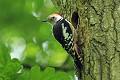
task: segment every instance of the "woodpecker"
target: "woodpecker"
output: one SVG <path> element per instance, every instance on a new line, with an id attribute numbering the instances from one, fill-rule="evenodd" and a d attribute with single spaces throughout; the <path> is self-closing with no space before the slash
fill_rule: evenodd
<path id="1" fill-rule="evenodd" d="M 53 29 L 52 31 L 55 38 L 62 46 L 66 51 L 69 55 L 71 55 L 73 59 L 75 64 L 75 68 L 77 68 L 77 72 L 81 71 L 82 67 L 82 60 L 79 55 L 78 52 L 78 48 L 77 44 L 78 40 L 78 36 L 76 31 L 75 29 L 70 22 L 62 17 L 61 14 L 54 13 L 54 14 L 49 15 L 46 21 L 45 19 L 43 22 L 47 22 L 53 25 Z"/>

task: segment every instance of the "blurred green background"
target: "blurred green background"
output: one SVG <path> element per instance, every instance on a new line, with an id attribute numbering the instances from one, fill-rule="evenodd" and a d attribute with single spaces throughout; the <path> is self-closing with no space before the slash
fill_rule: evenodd
<path id="1" fill-rule="evenodd" d="M 10 54 L 12 58 L 16 58 L 19 59 L 26 68 L 33 67 L 31 66 L 37 65 L 43 68 L 45 68 L 49 66 L 52 67 L 54 67 L 59 70 L 66 70 L 70 71 L 71 69 L 73 72 L 73 64 L 72 60 L 68 55 L 62 48 L 60 44 L 56 41 L 52 35 L 52 28 L 49 24 L 41 22 L 42 20 L 46 19 L 49 14 L 57 12 L 58 14 L 58 12 L 55 7 L 51 2 L 50 0 L 12 0 L 14 1 L 8 0 L 0 0 L 0 42 L 10 49 Z"/>

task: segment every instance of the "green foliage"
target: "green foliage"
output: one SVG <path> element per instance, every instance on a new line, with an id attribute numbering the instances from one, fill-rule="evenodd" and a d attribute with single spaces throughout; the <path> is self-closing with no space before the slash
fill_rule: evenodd
<path id="1" fill-rule="evenodd" d="M 22 66 L 18 60 L 17 59 L 13 59 L 11 60 L 10 56 L 7 49 L 4 45 L 1 44 L 0 47 L 0 77 L 1 79 L 0 80 L 5 80 L 3 79 L 8 80 L 13 80 L 14 77 L 18 75 L 18 73 L 17 73 L 22 67 Z"/>
<path id="2" fill-rule="evenodd" d="M 8 51 L 6 47 L 5 46 L 1 44 L 0 47 L 0 80 L 72 80 L 71 78 L 67 73 L 63 72 L 55 72 L 54 68 L 49 68 L 51 67 L 46 68 L 44 71 L 40 70 L 41 69 L 37 66 L 32 67 L 31 70 L 24 70 L 23 67 L 18 59 L 14 58 L 15 59 L 11 59 L 9 53 L 8 55 Z"/>
<path id="3" fill-rule="evenodd" d="M 35 67 L 32 67 L 30 71 L 25 71 L 17 78 L 20 78 L 16 80 L 63 80 L 61 79 L 66 80 L 71 80 L 69 76 L 64 72 L 55 72 L 55 70 L 54 69 L 49 67 L 50 68 L 47 68 L 43 71 L 42 72 L 38 66 L 33 66 Z"/>

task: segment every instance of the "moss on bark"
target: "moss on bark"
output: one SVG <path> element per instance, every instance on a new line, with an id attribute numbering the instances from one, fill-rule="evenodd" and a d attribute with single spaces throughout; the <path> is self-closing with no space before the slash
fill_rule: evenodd
<path id="1" fill-rule="evenodd" d="M 120 78 L 120 0 L 52 0 L 52 1 L 57 8 L 59 9 L 60 13 L 62 13 L 64 18 L 69 19 L 67 20 L 71 21 L 72 15 L 75 12 L 79 13 L 78 14 L 79 19 L 78 20 L 78 24 L 79 42 L 79 47 L 82 48 L 84 56 L 84 68 L 82 76 L 82 80 L 119 80 Z"/>

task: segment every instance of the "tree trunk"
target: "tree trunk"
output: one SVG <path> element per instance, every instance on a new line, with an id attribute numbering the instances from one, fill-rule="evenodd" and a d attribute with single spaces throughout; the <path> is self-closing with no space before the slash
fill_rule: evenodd
<path id="1" fill-rule="evenodd" d="M 84 68 L 82 72 L 82 79 L 80 80 L 120 80 L 120 0 L 52 0 L 53 3 L 63 15 L 63 17 L 69 20 L 74 26 L 74 27 L 78 26 L 79 41 L 78 43 L 80 50 L 79 48 L 80 53 L 82 49 L 83 50 L 82 54 L 84 55 L 84 61 L 83 66 Z"/>

